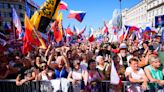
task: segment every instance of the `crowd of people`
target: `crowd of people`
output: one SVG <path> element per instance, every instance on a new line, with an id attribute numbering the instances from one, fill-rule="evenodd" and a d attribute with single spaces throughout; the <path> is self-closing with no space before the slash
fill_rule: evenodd
<path id="1" fill-rule="evenodd" d="M 57 47 L 54 42 L 50 43 L 47 49 L 35 48 L 26 55 L 21 54 L 20 50 L 17 50 L 9 48 L 5 49 L 3 53 L 0 54 L 0 79 L 16 79 L 16 85 L 20 86 L 29 81 L 36 80 L 48 80 L 61 78 L 65 78 L 69 80 L 73 85 L 78 85 L 75 87 L 79 87 L 78 92 L 82 91 L 95 92 L 99 92 L 100 88 L 100 82 L 103 80 L 110 80 L 111 70 L 111 64 L 113 61 L 117 72 L 119 76 L 122 81 L 129 81 L 131 85 L 127 87 L 127 91 L 132 92 L 144 92 L 142 91 L 156 92 L 157 91 L 162 92 L 164 83 L 163 77 L 164 73 L 163 67 L 164 61 L 164 45 L 160 41 L 160 36 L 156 35 L 154 39 L 138 41 L 138 40 L 133 41 L 129 40 L 125 40 L 124 42 L 120 43 L 112 43 L 108 42 L 108 37 L 104 37 L 103 42 L 91 42 L 93 43 L 88 42 L 78 43 Z M 122 92 L 122 86 L 120 82 L 118 85 L 110 85 L 111 90 L 114 92 Z"/>

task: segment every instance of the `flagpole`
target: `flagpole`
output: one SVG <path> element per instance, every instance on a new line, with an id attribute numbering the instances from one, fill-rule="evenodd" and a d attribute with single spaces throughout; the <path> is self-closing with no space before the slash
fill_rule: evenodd
<path id="1" fill-rule="evenodd" d="M 122 27 L 122 7 L 121 3 L 122 5 L 122 0 L 119 0 L 120 6 L 120 18 L 121 16 L 120 21 L 120 30 Z"/>

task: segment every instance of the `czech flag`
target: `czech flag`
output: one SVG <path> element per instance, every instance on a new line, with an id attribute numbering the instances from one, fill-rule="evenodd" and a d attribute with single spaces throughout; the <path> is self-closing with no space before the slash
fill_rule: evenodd
<path id="1" fill-rule="evenodd" d="M 20 34 L 21 34 L 22 30 L 20 19 L 17 14 L 15 8 L 12 8 L 12 12 L 13 22 L 14 25 L 17 29 L 16 33 L 17 33 L 18 36 L 19 34 L 19 39 L 21 39 L 22 38 Z"/>
<path id="2" fill-rule="evenodd" d="M 90 42 L 96 41 L 95 40 L 95 38 L 93 34 L 88 38 L 89 43 Z"/>
<path id="3" fill-rule="evenodd" d="M 74 34 L 71 30 L 69 26 L 66 28 L 66 34 L 70 35 L 71 36 L 75 35 Z"/>
<path id="4" fill-rule="evenodd" d="M 120 42 L 123 42 L 125 34 L 126 33 L 122 30 L 121 34 L 120 32 L 119 38 Z"/>
<path id="5" fill-rule="evenodd" d="M 84 17 L 86 14 L 86 12 L 82 11 L 78 11 L 70 10 L 68 17 L 69 18 L 75 18 L 77 21 L 82 22 L 84 18 Z"/>
<path id="6" fill-rule="evenodd" d="M 103 27 L 104 31 L 103 29 L 105 35 L 108 35 L 109 34 L 107 25 L 106 24 L 104 20 L 104 29 Z"/>
<path id="7" fill-rule="evenodd" d="M 125 25 L 125 28 L 127 31 L 130 27 L 131 26 Z"/>
<path id="8" fill-rule="evenodd" d="M 114 31 L 114 35 L 117 35 L 117 32 L 118 28 L 114 26 L 112 28 Z"/>
<path id="9" fill-rule="evenodd" d="M 129 28 L 129 32 L 138 31 L 140 29 L 134 26 L 132 26 Z"/>
<path id="10" fill-rule="evenodd" d="M 68 4 L 63 1 L 61 1 L 59 6 L 60 8 L 58 9 L 63 10 L 68 10 Z"/>
<path id="11" fill-rule="evenodd" d="M 116 85 L 118 85 L 120 82 L 120 78 L 118 74 L 115 66 L 113 61 L 112 60 L 111 70 L 110 79 L 111 77 L 110 83 Z"/>
<path id="12" fill-rule="evenodd" d="M 73 31 L 76 36 L 79 32 L 79 28 L 78 30 L 77 26 L 73 26 Z"/>
<path id="13" fill-rule="evenodd" d="M 7 23 L 5 23 L 4 26 L 4 30 L 10 32 L 11 30 L 11 26 Z"/>
<path id="14" fill-rule="evenodd" d="M 78 37 L 81 38 L 83 33 L 85 32 L 86 28 L 86 26 L 82 29 L 83 30 L 78 33 Z"/>

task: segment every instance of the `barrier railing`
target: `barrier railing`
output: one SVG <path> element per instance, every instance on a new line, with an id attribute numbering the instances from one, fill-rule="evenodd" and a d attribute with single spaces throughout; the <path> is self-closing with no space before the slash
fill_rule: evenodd
<path id="1" fill-rule="evenodd" d="M 58 88 L 56 81 L 57 82 L 56 80 L 46 81 L 32 81 L 24 83 L 22 86 L 17 86 L 15 82 L 15 80 L 0 80 L 0 92 L 57 92 L 56 87 Z M 110 92 L 111 86 L 110 81 L 102 81 L 100 84 L 101 86 L 99 90 L 99 92 Z M 63 91 L 62 92 L 73 92 L 73 88 L 74 86 L 70 83 L 69 85 L 65 85 L 66 82 L 60 80 L 61 84 L 59 85 L 62 86 L 61 90 L 62 89 Z M 131 85 L 130 84 L 130 82 L 128 81 L 122 81 L 122 91 L 120 92 L 127 92 L 127 86 Z M 67 88 L 64 88 L 63 89 L 63 85 L 68 86 Z M 60 92 L 62 91 L 58 91 Z"/>
<path id="2" fill-rule="evenodd" d="M 30 81 L 25 83 L 21 86 L 17 86 L 16 83 L 16 81 L 14 80 L 0 80 L 0 92 L 56 92 L 56 90 L 54 91 L 55 88 L 53 87 L 57 86 L 54 84 L 56 83 L 52 84 L 53 80 L 49 81 Z M 71 86 L 72 86 L 71 84 L 68 88 L 68 92 L 72 92 Z M 63 88 L 62 90 L 64 90 Z"/>

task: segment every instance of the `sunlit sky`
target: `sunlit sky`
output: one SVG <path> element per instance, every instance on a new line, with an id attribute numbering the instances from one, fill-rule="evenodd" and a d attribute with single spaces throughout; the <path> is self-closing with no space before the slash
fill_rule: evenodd
<path id="1" fill-rule="evenodd" d="M 66 27 L 70 24 L 72 28 L 74 25 L 76 26 L 80 29 L 81 29 L 85 26 L 87 26 L 87 30 L 89 30 L 90 27 L 94 27 L 92 28 L 97 29 L 103 26 L 104 21 L 109 21 L 112 17 L 113 12 L 115 9 L 119 9 L 120 8 L 119 4 L 119 0 L 62 0 L 68 4 L 68 9 L 71 10 L 75 10 L 86 11 L 86 17 L 85 15 L 84 19 L 82 23 L 79 23 L 77 20 L 73 19 L 68 19 L 67 17 L 69 13 L 69 11 L 63 11 L 63 10 L 59 12 L 63 12 L 63 26 Z M 135 5 L 141 1 L 142 0 L 122 0 L 122 9 L 127 8 L 129 8 Z M 35 0 L 33 1 L 39 5 L 39 6 L 43 4 L 46 0 Z"/>

